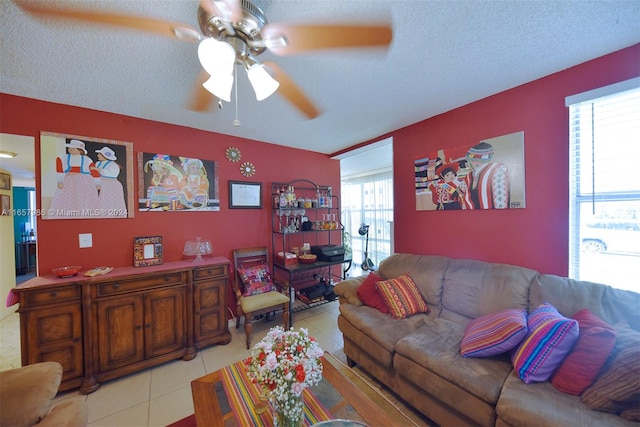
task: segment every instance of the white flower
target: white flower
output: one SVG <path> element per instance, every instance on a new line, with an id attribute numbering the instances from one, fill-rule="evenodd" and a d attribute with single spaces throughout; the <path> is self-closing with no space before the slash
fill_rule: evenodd
<path id="1" fill-rule="evenodd" d="M 262 387 L 276 410 L 290 417 L 300 417 L 302 406 L 300 396 L 304 389 L 318 383 L 322 378 L 322 364 L 320 359 L 324 353 L 313 337 L 308 336 L 308 330 L 303 328 L 297 331 L 292 328 L 288 331 L 279 326 L 273 328 L 267 333 L 266 337 L 253 347 L 251 356 L 246 362 L 249 376 Z"/>

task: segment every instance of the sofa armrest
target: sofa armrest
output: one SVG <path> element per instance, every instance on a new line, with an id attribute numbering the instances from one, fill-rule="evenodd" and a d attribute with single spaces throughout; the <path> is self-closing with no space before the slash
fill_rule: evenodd
<path id="1" fill-rule="evenodd" d="M 350 278 L 340 282 L 335 285 L 333 290 L 336 295 L 338 295 L 340 304 L 347 303 L 354 305 L 359 306 L 363 305 L 362 301 L 358 298 L 357 294 L 357 290 L 359 286 L 363 283 L 367 276 L 360 276 L 358 277 Z"/>
<path id="2" fill-rule="evenodd" d="M 78 397 L 71 397 L 63 400 L 52 408 L 49 413 L 40 423 L 36 424 L 36 427 L 83 427 L 87 426 L 88 420 L 88 409 L 83 395 Z"/>

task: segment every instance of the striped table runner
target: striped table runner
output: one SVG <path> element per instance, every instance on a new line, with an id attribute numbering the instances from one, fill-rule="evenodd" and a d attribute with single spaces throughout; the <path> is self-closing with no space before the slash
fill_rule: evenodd
<path id="1" fill-rule="evenodd" d="M 271 408 L 261 414 L 257 414 L 254 409 L 255 404 L 260 403 L 260 391 L 257 385 L 248 377 L 244 361 L 240 361 L 221 369 L 222 384 L 238 424 L 244 426 L 252 426 L 269 427 L 273 426 L 273 412 Z M 308 388 L 303 391 L 304 415 L 303 425 L 310 426 L 321 421 L 329 420 L 333 418 L 329 412 L 318 400 Z"/>

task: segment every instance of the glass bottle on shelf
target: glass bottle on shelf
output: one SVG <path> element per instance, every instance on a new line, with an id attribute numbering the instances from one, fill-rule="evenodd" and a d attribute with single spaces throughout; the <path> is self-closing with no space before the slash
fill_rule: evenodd
<path id="1" fill-rule="evenodd" d="M 283 208 L 287 206 L 287 201 L 286 196 L 284 190 L 284 186 L 280 191 L 280 195 L 279 204 L 280 208 Z"/>

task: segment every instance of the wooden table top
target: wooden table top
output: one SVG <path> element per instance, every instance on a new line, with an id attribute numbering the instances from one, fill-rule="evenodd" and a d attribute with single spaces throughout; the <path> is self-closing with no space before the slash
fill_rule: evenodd
<path id="1" fill-rule="evenodd" d="M 404 426 L 416 425 L 413 421 L 349 368 L 328 352 L 322 359 L 323 367 L 323 376 L 340 394 L 346 403 L 350 404 L 364 422 L 373 427 Z M 198 426 L 220 426 L 235 425 L 234 415 L 229 408 L 221 409 L 218 394 L 222 390 L 220 370 L 191 381 L 196 421 Z M 333 408 L 327 408 L 330 412 Z"/>

